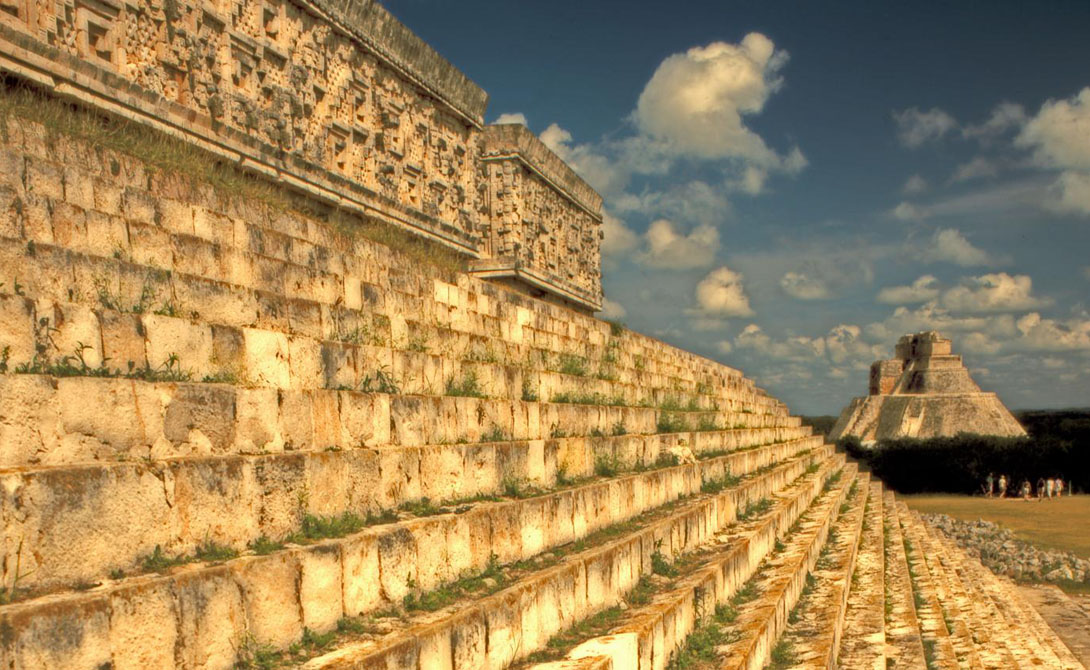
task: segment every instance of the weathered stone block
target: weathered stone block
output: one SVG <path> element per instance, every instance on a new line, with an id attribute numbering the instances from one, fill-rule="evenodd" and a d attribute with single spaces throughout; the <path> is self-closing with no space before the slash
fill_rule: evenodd
<path id="1" fill-rule="evenodd" d="M 300 568 L 298 556 L 293 552 L 284 552 L 254 559 L 235 571 L 245 607 L 248 631 L 260 642 L 284 648 L 298 639 L 303 632 L 299 586 L 300 582 Z"/>

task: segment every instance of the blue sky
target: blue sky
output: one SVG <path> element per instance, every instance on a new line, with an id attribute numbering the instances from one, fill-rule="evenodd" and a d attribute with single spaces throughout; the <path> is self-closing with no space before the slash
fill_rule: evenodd
<path id="1" fill-rule="evenodd" d="M 490 93 L 488 120 L 523 120 L 604 195 L 607 215 L 604 278 L 607 312 L 637 330 L 738 367 L 799 413 L 837 413 L 850 397 L 865 392 L 868 364 L 889 355 L 899 334 L 934 327 L 950 337 L 983 388 L 996 391 L 1013 408 L 1090 406 L 1090 53 L 1090 3 L 858 3 L 690 2 L 674 5 L 604 0 L 538 3 L 419 0 L 387 0 L 390 10 Z"/>

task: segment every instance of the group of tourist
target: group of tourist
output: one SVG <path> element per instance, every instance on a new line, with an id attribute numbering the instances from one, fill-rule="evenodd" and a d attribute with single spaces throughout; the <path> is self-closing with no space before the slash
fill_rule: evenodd
<path id="1" fill-rule="evenodd" d="M 1016 490 L 1011 487 L 1013 480 L 1002 473 L 997 479 L 993 473 L 989 473 L 985 481 L 984 489 L 987 497 L 1007 498 L 1009 490 L 1012 498 L 1019 497 L 1028 501 L 1034 497 L 1034 487 L 1028 479 L 1024 479 L 1020 487 Z M 1039 478 L 1036 487 L 1036 497 L 1038 501 L 1061 497 L 1065 490 L 1065 482 L 1061 476 L 1051 478 Z"/>

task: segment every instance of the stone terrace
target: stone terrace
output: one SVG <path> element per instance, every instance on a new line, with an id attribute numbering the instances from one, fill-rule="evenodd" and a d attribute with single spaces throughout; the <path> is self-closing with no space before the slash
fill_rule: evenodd
<path id="1" fill-rule="evenodd" d="M 859 667 L 1080 667 L 1050 630 L 998 580 L 904 509 L 739 372 L 590 317 L 463 275 L 447 275 L 316 219 L 150 169 L 134 158 L 50 134 L 38 123 L 8 121 L 0 188 L 9 204 L 2 222 L 0 430 L 4 562 L 1 659 L 5 668 L 504 668 L 664 668 L 672 661 L 696 659 L 704 667 Z"/>
<path id="2" fill-rule="evenodd" d="M 0 206 L 0 663 L 5 670 L 154 670 L 158 669 L 617 670 L 804 668 L 1082 668 L 1016 590 L 933 530 L 739 371 L 590 316 L 600 301 L 600 197 L 524 128 L 481 126 L 487 96 L 372 0 L 208 3 L 38 3 L 13 0 L 0 13 Z M 410 229 L 431 240 L 427 258 Z"/>

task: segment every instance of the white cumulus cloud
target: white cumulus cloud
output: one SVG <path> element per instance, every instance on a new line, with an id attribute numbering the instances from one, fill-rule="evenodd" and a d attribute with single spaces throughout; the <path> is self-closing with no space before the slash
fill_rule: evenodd
<path id="1" fill-rule="evenodd" d="M 904 221 L 919 221 L 928 217 L 929 213 L 925 208 L 906 201 L 902 201 L 889 212 L 894 218 Z"/>
<path id="2" fill-rule="evenodd" d="M 992 177 L 998 175 L 998 168 L 994 162 L 983 157 L 977 157 L 966 163 L 962 164 L 957 167 L 951 177 L 951 181 L 958 182 L 987 177 Z"/>
<path id="3" fill-rule="evenodd" d="M 638 257 L 639 261 L 651 267 L 678 270 L 706 267 L 712 264 L 719 246 L 719 235 L 715 226 L 703 225 L 697 227 L 687 234 L 680 232 L 670 220 L 658 219 L 651 224 L 645 234 L 646 247 Z"/>
<path id="4" fill-rule="evenodd" d="M 706 314 L 727 317 L 738 317 L 751 316 L 753 312 L 743 286 L 743 276 L 723 265 L 711 272 L 697 284 L 695 294 L 700 310 Z"/>
<path id="5" fill-rule="evenodd" d="M 923 275 L 914 281 L 911 285 L 887 287 L 880 290 L 876 298 L 878 302 L 888 304 L 903 305 L 926 302 L 939 296 L 938 279 L 931 275 Z"/>
<path id="6" fill-rule="evenodd" d="M 1049 304 L 1048 300 L 1032 295 L 1032 279 L 1027 275 L 1011 275 L 1001 272 L 964 279 L 963 285 L 952 288 L 944 292 L 941 299 L 943 306 L 954 311 L 972 313 L 1011 312 L 1035 309 Z"/>
<path id="7" fill-rule="evenodd" d="M 624 317 L 627 313 L 626 309 L 619 303 L 603 297 L 602 308 L 599 315 L 601 319 L 619 319 Z"/>
<path id="8" fill-rule="evenodd" d="M 909 148 L 916 148 L 927 142 L 939 139 L 952 130 L 957 126 L 956 120 L 948 113 L 938 108 L 923 111 L 914 107 L 900 112 L 894 112 L 893 116 L 897 125 L 898 137 L 902 144 Z"/>
<path id="9" fill-rule="evenodd" d="M 603 237 L 601 249 L 604 256 L 620 256 L 634 249 L 639 244 L 638 235 L 633 231 L 621 220 L 607 211 L 603 211 Z"/>
<path id="10" fill-rule="evenodd" d="M 829 288 L 822 279 L 809 277 L 805 274 L 791 271 L 784 274 L 779 283 L 781 288 L 787 295 L 800 300 L 819 300 L 829 298 L 830 294 Z"/>
<path id="11" fill-rule="evenodd" d="M 1021 105 L 1008 102 L 1003 102 L 996 106 L 987 120 L 980 124 L 970 125 L 963 129 L 963 136 L 970 138 L 974 138 L 985 141 L 1000 135 L 1010 130 L 1021 127 L 1027 119 L 1024 109 Z"/>
<path id="12" fill-rule="evenodd" d="M 514 113 L 503 113 L 499 115 L 493 123 L 496 124 L 520 124 L 525 126 L 529 125 L 526 116 L 520 112 Z"/>
<path id="13" fill-rule="evenodd" d="M 1036 116 L 1027 122 L 1016 139 L 1016 144 L 1032 150 L 1034 161 L 1045 168 L 1062 170 L 1050 191 L 1052 208 L 1061 211 L 1090 215 L 1090 87 L 1086 87 L 1071 99 L 1046 101 Z"/>
<path id="14" fill-rule="evenodd" d="M 965 267 L 993 265 L 996 261 L 988 253 L 981 249 L 972 245 L 962 233 L 955 229 L 939 229 L 934 234 L 924 253 L 925 259 L 933 261 L 946 262 Z"/>
<path id="15" fill-rule="evenodd" d="M 779 72 L 788 59 L 787 51 L 777 48 L 766 36 L 756 32 L 747 34 L 739 44 L 716 42 L 670 56 L 661 63 L 639 97 L 634 117 L 641 133 L 663 144 L 673 153 L 707 159 L 737 158 L 761 167 L 796 171 L 806 164 L 799 152 L 786 159 L 778 155 L 766 145 L 762 138 L 745 125 L 744 116 L 760 113 L 771 94 L 783 85 Z"/>

